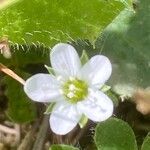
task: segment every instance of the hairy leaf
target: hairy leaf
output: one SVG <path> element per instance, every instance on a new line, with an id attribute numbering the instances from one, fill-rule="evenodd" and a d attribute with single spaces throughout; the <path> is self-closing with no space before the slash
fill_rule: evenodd
<path id="1" fill-rule="evenodd" d="M 120 11 L 124 7 L 122 3 L 114 0 L 111 1 L 95 0 L 91 2 L 87 0 L 81 0 L 83 1 L 75 0 L 70 1 L 68 0 L 50 0 L 52 1 L 46 0 L 38 1 L 33 0 L 27 1 L 29 0 L 21 0 L 16 3 L 10 7 L 0 12 L 0 27 L 1 29 L 0 36 L 8 36 L 11 43 L 24 44 L 32 44 L 37 45 L 41 44 L 43 45 L 50 46 L 55 43 L 62 41 L 73 40 L 79 38 L 95 39 L 99 32 L 108 24 L 112 21 L 112 20 Z"/>

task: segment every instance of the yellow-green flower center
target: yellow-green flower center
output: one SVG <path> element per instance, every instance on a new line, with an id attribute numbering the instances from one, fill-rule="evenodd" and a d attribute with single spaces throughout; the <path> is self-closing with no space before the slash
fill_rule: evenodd
<path id="1" fill-rule="evenodd" d="M 74 78 L 69 79 L 66 83 L 65 81 L 65 84 L 63 86 L 63 93 L 65 97 L 69 102 L 74 103 L 78 103 L 76 102 L 84 100 L 88 93 L 88 87 L 87 83 L 81 80 Z"/>

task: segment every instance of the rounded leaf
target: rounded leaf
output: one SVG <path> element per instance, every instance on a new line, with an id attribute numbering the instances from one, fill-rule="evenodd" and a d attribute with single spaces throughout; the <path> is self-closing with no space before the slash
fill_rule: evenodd
<path id="1" fill-rule="evenodd" d="M 141 150 L 149 150 L 150 148 L 150 133 L 148 133 L 148 134 L 144 140 L 143 144 L 142 145 Z"/>
<path id="2" fill-rule="evenodd" d="M 137 146 L 134 133 L 130 126 L 125 122 L 119 119 L 113 118 L 111 118 L 106 121 L 98 124 L 96 128 L 95 135 L 94 137 L 96 145 L 98 149 L 99 150 L 137 150 Z"/>

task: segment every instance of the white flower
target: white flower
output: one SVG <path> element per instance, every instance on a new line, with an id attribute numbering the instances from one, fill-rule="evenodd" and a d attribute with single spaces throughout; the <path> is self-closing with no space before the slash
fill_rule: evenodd
<path id="1" fill-rule="evenodd" d="M 99 90 L 109 78 L 111 74 L 112 68 L 111 64 L 108 58 L 101 55 L 97 55 L 93 57 L 83 66 L 81 66 L 80 59 L 75 49 L 71 45 L 67 44 L 60 43 L 53 47 L 50 56 L 51 64 L 55 72 L 55 76 L 48 74 L 37 74 L 33 76 L 27 80 L 24 86 L 24 90 L 30 99 L 39 102 L 56 102 L 52 112 L 49 120 L 52 131 L 58 134 L 63 135 L 69 132 L 77 125 L 83 114 L 90 119 L 97 122 L 104 121 L 112 115 L 113 111 L 113 104 L 111 100 L 103 93 Z"/>

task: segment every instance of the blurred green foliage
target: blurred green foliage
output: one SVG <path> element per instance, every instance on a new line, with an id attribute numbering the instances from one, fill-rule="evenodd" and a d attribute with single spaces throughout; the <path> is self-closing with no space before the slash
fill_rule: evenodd
<path id="1" fill-rule="evenodd" d="M 150 86 L 150 79 L 149 81 L 150 73 L 150 49 L 149 51 L 150 45 L 150 14 L 150 3 L 146 0 L 142 0 L 135 4 L 137 5 L 136 6 L 135 11 L 132 11 L 128 9 L 123 10 L 112 23 L 108 26 L 97 40 L 96 43 L 96 49 L 100 51 L 103 54 L 109 57 L 113 64 L 114 64 L 113 69 L 113 73 L 110 83 L 119 94 L 123 94 L 126 95 L 131 93 L 137 88 L 141 87 L 145 88 Z"/>
<path id="2" fill-rule="evenodd" d="M 14 121 L 18 123 L 22 123 L 32 121 L 36 118 L 36 108 L 34 103 L 32 103 L 30 99 L 28 99 L 23 90 L 23 86 L 19 83 L 9 77 L 5 77 L 3 80 L 7 87 L 6 94 L 8 98 L 8 110 L 6 112 L 9 118 Z M 20 75 L 24 75 L 21 77 L 27 77 L 26 73 L 21 72 L 21 73 L 18 71 L 15 72 L 20 73 Z"/>

